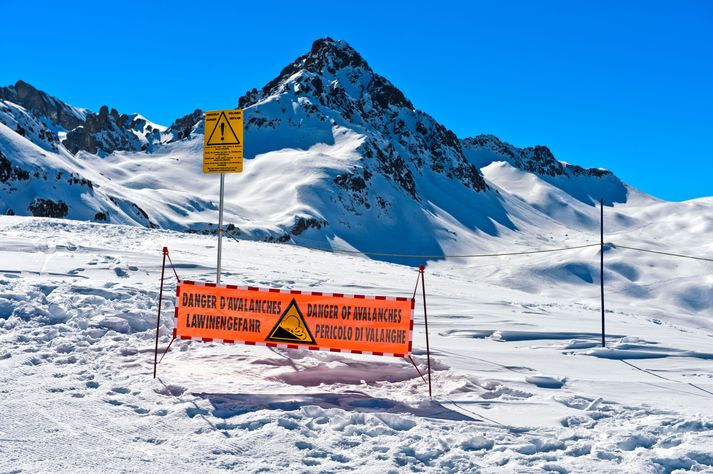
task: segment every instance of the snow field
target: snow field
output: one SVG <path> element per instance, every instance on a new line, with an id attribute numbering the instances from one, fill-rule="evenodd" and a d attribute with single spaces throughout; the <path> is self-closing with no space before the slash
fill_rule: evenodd
<path id="1" fill-rule="evenodd" d="M 159 368 L 159 379 L 152 380 L 154 330 L 162 245 L 168 246 L 180 277 L 210 281 L 214 278 L 215 238 L 131 227 L 3 216 L 0 220 L 0 387 L 4 422 L 0 427 L 0 471 L 155 472 L 173 468 L 184 471 L 303 472 L 633 472 L 713 471 L 713 419 L 710 412 L 713 388 L 711 316 L 678 306 L 674 299 L 656 312 L 647 305 L 635 306 L 629 293 L 612 293 L 608 321 L 608 349 L 599 348 L 598 288 L 594 285 L 533 278 L 526 291 L 515 289 L 507 282 L 560 264 L 561 255 L 465 266 L 446 262 L 429 264 L 426 274 L 435 400 L 428 401 L 426 386 L 408 362 L 396 359 L 183 341 L 176 341 Z M 411 293 L 417 273 L 415 268 L 273 244 L 225 240 L 224 281 L 250 285 L 400 296 Z M 172 274 L 169 269 L 160 346 L 168 345 L 172 326 Z M 425 348 L 420 301 L 416 311 L 414 357 L 424 372 Z M 594 251 L 585 249 L 565 258 L 590 262 Z M 644 275 L 643 259 L 628 263 Z M 501 267 L 508 275 L 486 270 L 486 265 Z"/>

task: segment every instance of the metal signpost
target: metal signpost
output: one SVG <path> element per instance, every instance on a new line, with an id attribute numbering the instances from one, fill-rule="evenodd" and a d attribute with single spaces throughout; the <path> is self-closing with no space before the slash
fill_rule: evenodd
<path id="1" fill-rule="evenodd" d="M 209 111 L 205 113 L 204 124 L 203 173 L 220 173 L 220 189 L 218 235 L 216 284 L 220 284 L 221 272 L 223 220 L 225 181 L 225 173 L 241 173 L 243 168 L 243 111 L 238 109 Z"/>

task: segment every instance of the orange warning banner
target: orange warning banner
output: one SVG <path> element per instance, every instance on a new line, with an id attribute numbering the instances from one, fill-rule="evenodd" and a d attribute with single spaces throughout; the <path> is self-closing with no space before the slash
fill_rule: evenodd
<path id="1" fill-rule="evenodd" d="M 242 342 L 248 344 L 297 349 L 323 350 L 403 357 L 411 352 L 414 299 L 402 297 L 387 297 L 255 288 L 186 281 L 182 281 L 178 284 L 174 335 L 183 339 L 196 339 L 229 343 Z"/>

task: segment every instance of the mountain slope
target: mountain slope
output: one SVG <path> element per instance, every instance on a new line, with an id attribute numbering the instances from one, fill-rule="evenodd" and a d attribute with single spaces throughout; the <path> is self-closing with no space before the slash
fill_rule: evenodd
<path id="1" fill-rule="evenodd" d="M 310 52 L 297 59 L 261 89 L 248 91 L 238 102 L 245 111 L 246 172 L 227 176 L 225 222 L 234 233 L 269 240 L 291 240 L 302 244 L 353 250 L 435 255 L 466 253 L 494 248 L 493 237 L 508 238 L 522 245 L 536 245 L 579 232 L 587 239 L 599 220 L 595 203 L 601 198 L 619 216 L 618 206 L 633 202 L 657 202 L 623 183 L 609 171 L 583 168 L 558 161 L 545 146 L 519 149 L 488 135 L 461 140 L 425 112 L 419 111 L 392 83 L 372 70 L 366 61 L 345 42 L 326 38 L 315 41 Z M 14 86 L 0 89 L 0 160 L 3 171 L 0 177 L 0 213 L 30 214 L 143 225 L 200 232 L 215 231 L 218 179 L 201 173 L 203 123 L 200 109 L 180 118 L 168 127 L 157 125 L 138 114 L 124 114 L 105 106 L 97 113 L 72 107 L 20 81 Z M 615 217 L 616 229 L 638 224 L 631 217 Z M 415 261 L 398 257 L 383 257 L 408 264 Z"/>

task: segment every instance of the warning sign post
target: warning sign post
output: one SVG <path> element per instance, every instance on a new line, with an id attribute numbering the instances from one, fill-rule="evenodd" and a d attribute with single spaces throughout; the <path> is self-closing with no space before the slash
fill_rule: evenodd
<path id="1" fill-rule="evenodd" d="M 203 173 L 237 173 L 242 172 L 243 164 L 243 111 L 239 109 L 210 111 L 205 113 L 204 126 Z"/>
<path id="2" fill-rule="evenodd" d="M 231 343 L 240 342 L 247 344 L 296 349 L 322 350 L 403 357 L 411 353 L 414 298 L 334 294 L 258 288 L 185 281 L 181 281 L 177 288 L 177 301 L 175 315 L 175 334 L 177 338 Z"/>
<path id="3" fill-rule="evenodd" d="M 225 173 L 241 173 L 243 168 L 243 111 L 238 109 L 221 110 L 205 112 L 204 122 L 203 173 L 220 173 L 220 187 L 217 258 L 216 283 L 220 283 L 221 273 L 222 243 L 225 178 Z"/>

